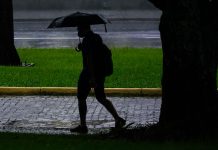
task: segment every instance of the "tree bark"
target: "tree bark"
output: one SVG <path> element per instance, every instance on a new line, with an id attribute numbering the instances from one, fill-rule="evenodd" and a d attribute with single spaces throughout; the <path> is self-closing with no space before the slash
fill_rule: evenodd
<path id="1" fill-rule="evenodd" d="M 0 3 L 0 65 L 20 65 L 20 59 L 18 54 L 14 45 L 14 38 L 13 19 L 13 13 L 12 0 L 1 0 Z"/>
<path id="2" fill-rule="evenodd" d="M 170 127 L 177 129 L 185 130 L 187 134 L 197 133 L 201 132 L 206 133 L 210 130 L 216 129 L 218 124 L 218 107 L 216 75 L 217 71 L 217 59 L 218 61 L 217 52 L 217 15 L 215 14 L 217 3 L 213 0 L 155 0 L 149 0 L 157 5 L 157 1 L 164 3 L 160 8 L 163 12 L 160 24 L 160 29 L 163 52 L 163 64 L 162 87 L 162 103 L 159 123 L 161 126 Z"/>

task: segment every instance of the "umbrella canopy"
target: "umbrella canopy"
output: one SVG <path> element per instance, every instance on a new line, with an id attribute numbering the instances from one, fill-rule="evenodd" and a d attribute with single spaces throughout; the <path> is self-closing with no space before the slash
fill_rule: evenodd
<path id="1" fill-rule="evenodd" d="M 79 12 L 77 12 L 66 16 L 59 17 L 54 19 L 48 27 L 49 28 L 67 27 L 76 27 L 80 25 L 89 25 L 102 24 L 106 24 L 111 22 L 101 15 L 97 14 L 91 14 Z"/>

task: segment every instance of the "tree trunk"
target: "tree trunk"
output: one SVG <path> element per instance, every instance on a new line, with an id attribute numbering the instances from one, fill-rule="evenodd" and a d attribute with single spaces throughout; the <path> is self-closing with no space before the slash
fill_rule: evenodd
<path id="1" fill-rule="evenodd" d="M 218 124 L 218 116 L 217 118 L 218 111 L 216 75 L 217 69 L 217 15 L 214 14 L 217 7 L 214 6 L 217 2 L 206 0 L 158 0 L 165 4 L 160 6 L 163 11 L 160 24 L 160 29 L 163 52 L 163 64 L 162 87 L 162 104 L 159 124 L 163 126 L 178 129 L 185 130 L 187 134 L 200 133 L 199 131 L 206 133 L 208 130 L 216 129 Z"/>
<path id="2" fill-rule="evenodd" d="M 1 0 L 0 3 L 0 65 L 20 65 L 20 59 L 14 45 L 14 38 L 13 19 L 13 13 L 12 0 Z"/>

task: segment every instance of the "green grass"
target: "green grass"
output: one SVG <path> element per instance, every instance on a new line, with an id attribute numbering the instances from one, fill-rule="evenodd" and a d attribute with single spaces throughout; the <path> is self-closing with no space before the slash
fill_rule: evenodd
<path id="1" fill-rule="evenodd" d="M 0 149 L 8 150 L 12 149 L 21 150 L 61 150 L 75 150 L 73 149 L 81 150 L 85 149 L 94 150 L 109 150 L 113 149 L 126 150 L 132 149 L 166 150 L 189 150 L 217 149 L 218 146 L 217 141 L 213 142 L 204 142 L 200 141 L 192 142 L 175 142 L 139 141 L 134 141 L 122 139 L 101 139 L 100 137 L 92 136 L 55 135 L 18 134 L 10 133 L 0 133 Z M 22 60 L 23 61 L 32 62 L 36 63 L 34 67 L 10 67 L 0 66 L 1 71 L 0 76 L 0 80 L 1 86 L 44 86 L 57 87 L 76 86 L 79 74 L 82 68 L 81 53 L 78 53 L 70 49 L 17 49 Z M 106 87 L 160 87 L 161 72 L 162 64 L 162 56 L 161 49 L 156 49 L 142 48 L 138 49 L 130 48 L 118 48 L 112 50 L 114 63 L 114 74 L 107 79 L 106 83 Z"/>
<path id="2" fill-rule="evenodd" d="M 1 86 L 5 86 L 36 87 L 40 86 L 57 87 L 76 87 L 79 74 L 82 68 L 82 58 L 81 53 L 78 53 L 72 49 L 18 49 L 18 52 L 22 61 L 32 62 L 36 63 L 34 67 L 10 67 L 0 66 L 1 72 L 0 76 L 0 80 Z M 114 65 L 114 74 L 106 79 L 105 87 L 160 87 L 161 72 L 162 60 L 162 56 L 161 49 L 139 48 L 115 48 L 117 49 L 112 49 Z"/>
<path id="3" fill-rule="evenodd" d="M 5 133 L 0 133 L 0 149 L 3 150 L 60 150 L 112 150 L 110 149 L 117 150 L 142 150 L 146 149 L 151 150 L 216 150 L 218 146 L 217 140 L 211 141 L 184 141 L 176 142 L 171 141 L 159 142 L 157 141 L 131 140 L 107 138 L 106 139 L 99 136 L 93 135 L 85 136 L 63 135 L 47 135 L 27 134 Z"/>

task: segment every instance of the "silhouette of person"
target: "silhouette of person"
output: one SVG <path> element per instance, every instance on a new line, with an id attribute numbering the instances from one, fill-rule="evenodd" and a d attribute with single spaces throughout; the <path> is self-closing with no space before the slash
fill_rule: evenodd
<path id="1" fill-rule="evenodd" d="M 80 125 L 74 128 L 69 129 L 72 132 L 83 133 L 87 133 L 88 129 L 86 123 L 87 106 L 86 101 L 88 95 L 92 87 L 93 88 L 94 88 L 95 95 L 97 100 L 107 109 L 114 118 L 115 120 L 115 128 L 120 128 L 124 126 L 126 122 L 124 119 L 119 116 L 116 110 L 111 102 L 107 99 L 105 94 L 104 91 L 104 86 L 105 78 L 103 65 L 102 61 L 102 57 L 103 53 L 100 48 L 100 47 L 102 43 L 102 38 L 91 30 L 90 25 L 81 25 L 77 27 L 78 32 L 78 36 L 82 38 L 83 38 L 82 43 L 78 43 L 78 47 L 82 52 L 83 64 L 83 68 L 78 81 L 78 90 L 77 94 L 79 110 L 80 118 Z"/>

